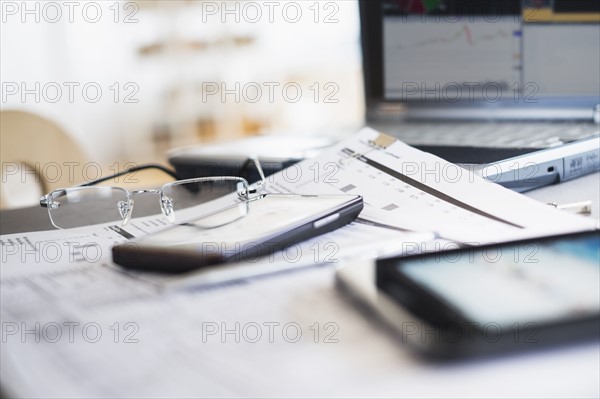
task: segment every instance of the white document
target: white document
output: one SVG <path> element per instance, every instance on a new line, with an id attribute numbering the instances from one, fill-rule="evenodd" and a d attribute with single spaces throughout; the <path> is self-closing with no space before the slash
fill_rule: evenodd
<path id="1" fill-rule="evenodd" d="M 161 215 L 156 215 L 140 218 L 134 218 L 126 226 L 120 226 L 114 223 L 108 223 L 91 226 L 70 229 L 20 233 L 0 236 L 0 257 L 1 261 L 0 276 L 1 281 L 14 277 L 43 274 L 51 272 L 85 268 L 110 262 L 112 246 L 126 242 L 130 239 L 135 238 L 164 229 L 171 224 Z"/>
<path id="2" fill-rule="evenodd" d="M 333 193 L 362 194 L 367 205 L 360 217 L 414 231 L 434 232 L 436 236 L 462 243 L 483 244 L 546 235 L 594 229 L 596 224 L 588 219 L 557 210 L 478 177 L 474 171 L 465 169 L 428 153 L 423 152 L 366 127 L 355 136 L 340 143 L 320 156 L 293 166 L 269 178 L 269 187 L 280 191 L 306 194 Z"/>

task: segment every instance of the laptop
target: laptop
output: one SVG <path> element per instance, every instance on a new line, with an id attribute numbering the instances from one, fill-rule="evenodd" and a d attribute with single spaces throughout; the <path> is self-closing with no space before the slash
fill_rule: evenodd
<path id="1" fill-rule="evenodd" d="M 600 3 L 596 0 L 501 0 L 481 1 L 436 0 L 359 0 L 367 119 L 368 125 L 454 163 L 474 165 L 478 174 L 518 191 L 524 191 L 577 177 L 600 169 Z"/>

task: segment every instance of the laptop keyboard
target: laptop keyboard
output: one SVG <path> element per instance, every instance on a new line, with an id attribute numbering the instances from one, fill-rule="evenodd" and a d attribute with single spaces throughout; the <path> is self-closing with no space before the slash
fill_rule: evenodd
<path id="1" fill-rule="evenodd" d="M 409 123 L 396 126 L 392 129 L 382 129 L 382 131 L 393 135 L 410 144 L 418 145 L 490 147 L 499 147 L 548 148 L 592 136 L 600 134 L 600 125 L 590 123 L 532 123 L 528 122 L 516 123 L 472 123 L 443 122 L 435 123 Z"/>

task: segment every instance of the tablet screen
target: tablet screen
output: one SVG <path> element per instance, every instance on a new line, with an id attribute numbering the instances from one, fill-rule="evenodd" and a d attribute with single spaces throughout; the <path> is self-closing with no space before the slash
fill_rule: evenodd
<path id="1" fill-rule="evenodd" d="M 406 261 L 398 266 L 400 272 L 464 315 L 466 319 L 481 323 L 496 323 L 506 325 L 518 322 L 522 323 L 555 320 L 597 314 L 600 310 L 600 234 L 593 233 L 580 237 L 546 242 L 504 246 L 486 249 L 482 248 Z"/>

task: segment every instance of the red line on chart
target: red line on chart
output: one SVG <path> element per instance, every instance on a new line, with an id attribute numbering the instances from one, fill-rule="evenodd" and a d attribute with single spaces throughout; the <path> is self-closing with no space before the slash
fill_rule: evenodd
<path id="1" fill-rule="evenodd" d="M 463 27 L 466 37 L 468 43 L 472 46 L 473 44 L 472 36 L 469 28 L 467 27 L 469 26 L 464 25 Z"/>
<path id="2" fill-rule="evenodd" d="M 482 41 L 489 41 L 497 39 L 504 39 L 511 36 L 502 29 L 498 29 L 496 33 L 490 34 L 485 34 L 475 39 L 468 25 L 463 25 L 462 28 L 453 35 L 449 37 L 445 37 L 429 38 L 415 43 L 411 45 L 405 46 L 399 45 L 398 48 L 409 47 L 423 47 L 429 45 L 441 43 L 449 43 L 454 42 L 464 36 L 465 40 L 469 46 L 473 46 Z"/>

